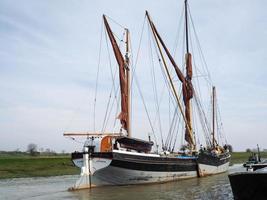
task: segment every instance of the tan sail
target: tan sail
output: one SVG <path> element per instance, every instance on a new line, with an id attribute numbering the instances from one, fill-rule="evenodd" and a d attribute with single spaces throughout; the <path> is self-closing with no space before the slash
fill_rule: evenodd
<path id="1" fill-rule="evenodd" d="M 126 59 L 124 59 L 118 45 L 110 27 L 105 16 L 106 15 L 103 15 L 104 23 L 114 52 L 115 57 L 119 66 L 119 77 L 120 81 L 121 101 L 121 111 L 118 117 L 120 120 L 123 129 L 125 129 L 129 135 L 129 77 L 128 79 L 129 73 L 128 74 L 129 68 L 129 61 L 126 56 Z M 128 33 L 127 32 L 127 37 L 128 37 Z M 128 38 L 127 39 L 128 42 Z"/>

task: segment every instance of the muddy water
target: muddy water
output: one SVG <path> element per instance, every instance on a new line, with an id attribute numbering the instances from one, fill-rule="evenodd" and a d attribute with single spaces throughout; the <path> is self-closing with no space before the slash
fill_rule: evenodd
<path id="1" fill-rule="evenodd" d="M 197 178 L 161 184 L 129 186 L 117 186 L 97 188 L 72 192 L 67 191 L 67 188 L 73 185 L 79 176 L 62 176 L 43 178 L 24 178 L 0 180 L 0 199 L 3 200 L 29 200 L 48 200 L 55 199 L 59 200 L 63 199 L 72 200 L 113 200 L 111 199 L 118 200 L 122 199 L 125 200 L 134 200 L 151 199 L 155 200 L 170 199 L 184 199 L 188 200 L 192 199 L 217 200 L 228 200 L 233 198 L 228 178 L 226 173 L 203 178 Z M 230 168 L 230 173 L 236 171 L 241 171 L 242 169 L 240 165 L 235 165 Z"/>

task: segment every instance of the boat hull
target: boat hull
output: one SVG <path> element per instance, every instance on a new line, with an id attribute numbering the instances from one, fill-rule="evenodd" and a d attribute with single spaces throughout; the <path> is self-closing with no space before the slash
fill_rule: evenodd
<path id="1" fill-rule="evenodd" d="M 232 189 L 234 197 L 235 200 L 265 200 L 267 196 L 267 173 L 247 172 L 236 172 L 238 173 L 230 174 L 228 175 Z"/>
<path id="2" fill-rule="evenodd" d="M 141 153 L 136 153 L 132 154 L 128 152 L 121 153 L 117 152 L 109 152 L 105 153 L 93 153 L 89 162 L 89 166 L 91 173 L 85 169 L 82 170 L 81 177 L 75 185 L 73 189 L 78 189 L 101 186 L 110 185 L 128 185 L 137 184 L 158 183 L 190 178 L 197 177 L 197 165 L 195 157 L 189 158 L 184 158 L 155 156 L 151 156 Z M 98 162 L 96 161 L 105 161 L 106 164 L 101 166 L 99 165 L 97 166 L 93 164 Z"/>
<path id="3" fill-rule="evenodd" d="M 111 166 L 110 166 L 106 168 L 98 171 L 92 176 L 92 182 L 93 186 L 114 185 L 128 185 L 137 184 L 158 183 L 172 181 L 182 179 L 197 177 L 197 175 L 196 171 L 175 171 L 171 172 L 163 171 L 150 171 L 136 170 L 130 169 Z"/>
<path id="4" fill-rule="evenodd" d="M 230 154 L 224 154 L 220 156 L 218 156 L 210 154 L 200 153 L 198 159 L 197 158 L 198 168 L 198 174 L 200 177 L 212 175 L 222 173 L 228 171 L 230 160 Z"/>

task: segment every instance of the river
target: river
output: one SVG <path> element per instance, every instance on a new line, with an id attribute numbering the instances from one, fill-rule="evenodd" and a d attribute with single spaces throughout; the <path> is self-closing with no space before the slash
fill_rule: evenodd
<path id="1" fill-rule="evenodd" d="M 125 186 L 116 186 L 96 188 L 71 192 L 66 189 L 71 187 L 79 177 L 77 176 L 61 176 L 42 178 L 26 178 L 6 179 L 0 180 L 0 200 L 49 200 L 53 199 L 60 200 L 113 200 L 138 200 L 136 199 L 144 200 L 148 199 L 159 200 L 168 200 L 175 199 L 184 200 L 182 199 L 191 200 L 226 200 L 233 199 L 232 193 L 229 181 L 226 173 L 202 178 L 196 178 L 160 184 Z M 242 170 L 241 165 L 235 165 L 230 167 L 229 172 L 240 171 Z"/>

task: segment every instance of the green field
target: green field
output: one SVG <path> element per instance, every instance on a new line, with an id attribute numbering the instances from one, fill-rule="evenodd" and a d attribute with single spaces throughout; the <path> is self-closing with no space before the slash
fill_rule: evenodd
<path id="1" fill-rule="evenodd" d="M 249 156 L 251 156 L 251 153 L 249 152 L 235 152 L 231 153 L 232 157 L 231 158 L 231 162 L 232 164 L 243 163 L 248 160 Z M 260 152 L 261 157 L 267 159 L 267 152 Z"/>
<path id="2" fill-rule="evenodd" d="M 49 176 L 68 175 L 79 174 L 80 170 L 76 167 L 75 168 L 72 162 L 71 163 L 70 155 L 45 156 L 30 156 L 26 154 L 6 154 L 0 153 L 0 179 L 7 178 L 31 177 L 44 177 Z M 232 152 L 231 164 L 244 163 L 252 153 L 243 152 Z M 267 151 L 260 154 L 263 158 L 267 158 Z"/>
<path id="3" fill-rule="evenodd" d="M 38 156 L 14 155 L 0 155 L 0 179 L 7 178 L 33 177 L 44 177 L 49 176 L 66 175 L 79 174 L 80 170 L 73 165 L 70 159 L 70 155 L 60 156 Z"/>

